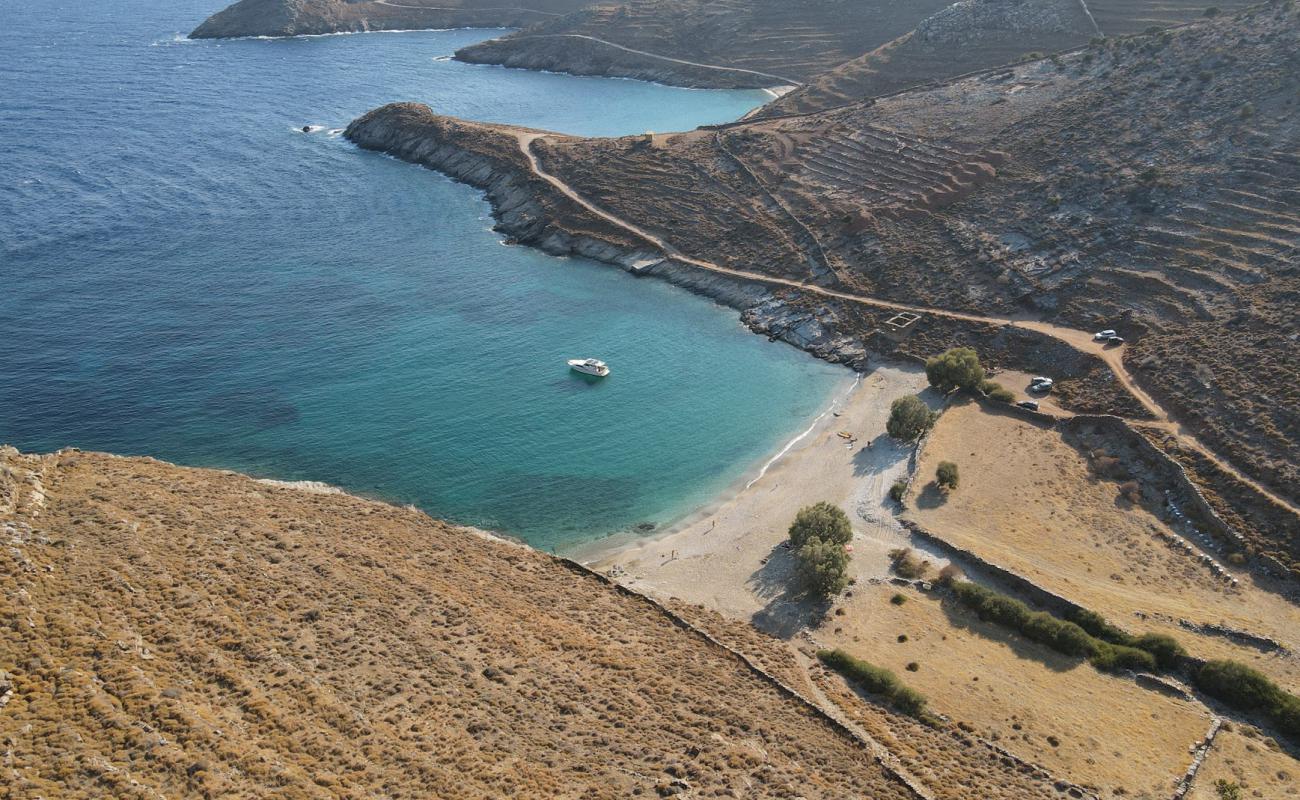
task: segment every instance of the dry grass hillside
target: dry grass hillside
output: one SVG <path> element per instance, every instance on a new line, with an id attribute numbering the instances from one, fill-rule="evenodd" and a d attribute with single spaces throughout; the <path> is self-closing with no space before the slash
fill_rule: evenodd
<path id="1" fill-rule="evenodd" d="M 947 5 L 950 0 L 911 0 L 851 2 L 840 0 L 726 0 L 636 0 L 620 4 L 594 4 L 574 14 L 541 23 L 509 36 L 461 49 L 456 58 L 467 61 L 575 73 L 644 78 L 675 84 L 723 87 L 760 87 L 803 81 L 906 33 L 925 17 Z"/>
<path id="2" fill-rule="evenodd" d="M 935 594 L 883 584 L 860 586 L 837 602 L 834 614 L 814 633 L 823 646 L 839 648 L 891 671 L 930 700 L 930 706 L 1012 753 L 1092 790 L 1102 798 L 1167 798 L 1190 762 L 1187 748 L 1203 736 L 1210 725 L 1210 715 L 1202 705 L 1144 689 L 1129 679 L 1099 672 L 1079 658 L 1064 656 L 996 625 Z"/>
<path id="3" fill-rule="evenodd" d="M 1204 16 L 1206 7 L 1200 0 L 1018 0 L 963 0 L 922 21 L 915 30 L 811 79 L 806 85 L 765 106 L 756 116 L 807 113 L 960 75 L 1077 47 L 1097 37 L 1132 34 L 1189 22 Z M 1221 12 L 1237 10 L 1251 4 L 1249 0 L 1232 0 L 1214 7 Z"/>
<path id="4" fill-rule="evenodd" d="M 546 169 L 605 210 L 640 223 L 687 255 L 735 268 L 815 281 L 823 285 L 904 302 L 989 314 L 1030 313 L 1077 328 L 1115 327 L 1131 341 L 1124 359 L 1165 406 L 1238 467 L 1294 499 L 1300 480 L 1297 464 L 1300 334 L 1294 314 L 1300 229 L 1295 202 L 1300 169 L 1300 25 L 1293 4 L 1277 1 L 1247 12 L 1152 35 L 1111 41 L 1053 60 L 1042 60 L 818 114 L 743 124 L 673 136 L 603 140 L 549 139 L 534 145 Z"/>
<path id="5" fill-rule="evenodd" d="M 1300 607 L 1278 592 L 1280 586 L 1229 563 L 1206 533 L 1170 514 L 1167 489 L 1112 439 L 1092 432 L 1066 433 L 1005 414 L 988 413 L 975 403 L 963 403 L 945 411 L 919 459 L 909 517 L 947 542 L 1025 577 L 1037 585 L 1094 611 L 1133 632 L 1159 631 L 1177 637 L 1193 654 L 1206 658 L 1230 658 L 1250 664 L 1292 690 L 1300 690 Z M 1279 642 L 1285 650 L 1271 651 L 1198 632 L 1185 624 L 1222 626 Z M 1190 553 L 1173 544 L 1175 536 L 1210 551 L 1238 581 L 1231 584 Z M 959 490 L 945 494 L 932 482 L 939 462 L 956 462 L 963 478 Z"/>
<path id="6" fill-rule="evenodd" d="M 767 117 L 818 111 L 869 97 L 878 96 L 981 69 L 999 66 L 1039 55 L 1077 47 L 1102 34 L 1080 0 L 1028 0 L 1020 3 L 1001 0 L 966 0 L 943 9 L 919 23 L 915 29 L 879 47 L 812 78 L 807 84 L 764 106 L 754 117 Z"/>
<path id="7" fill-rule="evenodd" d="M 0 767 L 4 797 L 655 797 L 913 797 L 854 738 L 661 608 L 543 554 L 441 524 L 416 511 L 350 497 L 276 486 L 237 475 L 74 451 L 39 457 L 0 453 L 0 530 L 6 554 L 0 572 Z M 1006 789 L 1006 799 L 1057 795 L 1050 783 L 1022 776 L 1017 769 L 905 723 L 895 735 L 926 757 L 930 772 L 957 787 L 976 781 Z M 805 690 L 788 651 L 717 615 L 690 612 L 715 634 Z M 875 710 L 878 726 L 894 717 Z"/>

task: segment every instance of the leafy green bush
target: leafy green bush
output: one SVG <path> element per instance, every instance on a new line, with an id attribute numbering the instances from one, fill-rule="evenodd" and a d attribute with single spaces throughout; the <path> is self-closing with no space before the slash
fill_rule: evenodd
<path id="1" fill-rule="evenodd" d="M 969 581 L 950 580 L 949 585 L 960 603 L 971 609 L 983 620 L 994 622 L 1017 631 L 1026 637 L 1067 655 L 1087 657 L 1098 670 L 1112 671 L 1127 669 L 1153 672 L 1160 662 L 1157 652 L 1164 653 L 1174 664 L 1183 653 L 1182 648 L 1171 637 L 1154 634 L 1135 638 L 1116 628 L 1094 612 L 1083 610 L 1073 613 L 1070 620 L 1063 620 L 1043 611 L 1034 611 L 1020 601 Z M 1152 651 L 1136 646 L 1139 641 L 1151 647 Z"/>
<path id="2" fill-rule="evenodd" d="M 852 531 L 849 519 L 843 510 L 829 502 L 823 501 L 800 509 L 788 531 L 789 539 L 796 548 L 800 548 L 811 539 L 818 539 L 822 542 L 843 545 L 851 541 Z"/>
<path id="3" fill-rule="evenodd" d="M 911 580 L 922 578 L 929 569 L 929 562 L 918 558 L 911 548 L 899 548 L 890 551 L 889 555 L 891 559 L 894 571 L 901 577 Z"/>
<path id="4" fill-rule="evenodd" d="M 1132 645 L 1153 655 L 1161 669 L 1169 670 L 1175 668 L 1186 655 L 1186 651 L 1178 641 L 1166 634 L 1146 633 L 1133 639 Z"/>
<path id="5" fill-rule="evenodd" d="M 890 488 L 889 493 L 890 498 L 897 502 L 902 502 L 904 496 L 907 488 L 907 483 L 901 479 L 893 483 Z"/>
<path id="6" fill-rule="evenodd" d="M 1244 664 L 1226 660 L 1205 662 L 1194 674 L 1194 682 L 1200 690 L 1240 710 L 1247 711 L 1259 711 L 1265 713 L 1282 732 L 1292 739 L 1300 741 L 1300 698 L 1287 692 L 1279 687 L 1263 674 Z"/>
<path id="7" fill-rule="evenodd" d="M 1230 782 L 1225 779 L 1219 779 L 1213 784 L 1219 800 L 1242 800 L 1241 789 L 1240 785 L 1234 782 Z"/>
<path id="8" fill-rule="evenodd" d="M 887 425 L 887 432 L 891 437 L 904 441 L 915 441 L 934 423 L 935 415 L 919 396 L 909 395 L 893 400 Z"/>
<path id="9" fill-rule="evenodd" d="M 995 381 L 986 380 L 981 382 L 980 389 L 987 397 L 998 402 L 1009 403 L 1013 402 L 1015 397 L 1013 393 Z"/>
<path id="10" fill-rule="evenodd" d="M 1073 622 L 1093 636 L 1104 641 L 1116 644 L 1131 645 L 1133 637 L 1110 624 L 1106 619 L 1096 612 L 1086 609 L 1079 609 L 1066 615 L 1068 620 Z"/>
<path id="11" fill-rule="evenodd" d="M 808 541 L 796 551 L 796 573 L 801 584 L 808 592 L 823 597 L 828 597 L 842 592 L 848 583 L 847 568 L 849 561 L 849 555 L 843 544 L 827 542 L 815 538 Z"/>
<path id="12" fill-rule="evenodd" d="M 937 468 L 936 475 L 936 480 L 940 488 L 953 489 L 957 488 L 959 480 L 959 474 L 958 467 L 955 463 L 947 461 L 941 461 Z"/>
<path id="13" fill-rule="evenodd" d="M 898 712 L 921 719 L 925 718 L 926 697 L 903 684 L 892 672 L 856 658 L 842 650 L 818 650 L 817 656 L 820 660 L 866 692 L 883 696 Z"/>
<path id="14" fill-rule="evenodd" d="M 972 390 L 978 389 L 985 377 L 985 371 L 980 364 L 976 351 L 971 348 L 962 347 L 951 349 L 940 355 L 929 359 L 926 363 L 927 378 L 931 386 L 946 394 L 957 388 Z"/>
<path id="15" fill-rule="evenodd" d="M 921 693 L 907 686 L 898 685 L 889 696 L 890 704 L 900 712 L 916 718 L 921 718 L 925 711 L 927 700 Z"/>
<path id="16" fill-rule="evenodd" d="M 1132 647 L 1094 640 L 1096 646 L 1090 658 L 1090 662 L 1098 669 L 1104 671 L 1118 671 L 1127 669 L 1138 671 L 1154 671 L 1158 665 L 1154 656 L 1149 652 Z"/>

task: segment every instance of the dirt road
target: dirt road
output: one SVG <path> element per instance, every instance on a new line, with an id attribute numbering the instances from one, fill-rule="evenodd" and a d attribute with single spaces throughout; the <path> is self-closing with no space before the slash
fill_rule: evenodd
<path id="1" fill-rule="evenodd" d="M 589 212 L 653 245 L 671 259 L 709 271 L 763 284 L 783 286 L 862 305 L 896 311 L 906 311 L 989 325 L 1018 327 L 1051 337 L 1081 352 L 1098 357 L 1108 366 L 1124 388 L 1155 417 L 1156 422 L 1134 421 L 1140 424 L 1151 424 L 1169 432 L 1178 439 L 1181 446 L 1197 451 L 1242 482 L 1293 514 L 1300 515 L 1300 508 L 1243 473 L 1203 444 L 1193 434 L 1174 422 L 1168 412 L 1148 393 L 1140 387 L 1123 362 L 1124 346 L 1106 346 L 1093 340 L 1089 333 L 1030 318 L 991 317 L 944 309 L 906 304 L 831 289 L 807 282 L 725 267 L 712 262 L 685 255 L 664 239 L 590 202 L 561 179 L 547 172 L 537 158 L 532 146 L 537 139 L 548 137 L 543 133 L 518 131 L 515 135 L 535 174 Z"/>

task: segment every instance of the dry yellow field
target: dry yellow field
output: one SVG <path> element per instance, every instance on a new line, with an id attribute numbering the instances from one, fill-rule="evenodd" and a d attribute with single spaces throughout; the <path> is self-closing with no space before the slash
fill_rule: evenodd
<path id="1" fill-rule="evenodd" d="M 1237 727 L 1221 731 L 1217 736 L 1186 800 L 1220 800 L 1220 795 L 1215 788 L 1216 781 L 1221 780 L 1241 786 L 1243 798 L 1266 798 L 1270 800 L 1286 800 L 1290 798 L 1300 798 L 1300 764 L 1249 728 Z"/>
<path id="2" fill-rule="evenodd" d="M 976 403 L 956 403 L 943 414 L 922 454 L 910 496 L 908 516 L 934 534 L 1101 614 L 1131 631 L 1160 630 L 1174 635 L 1195 655 L 1236 659 L 1252 664 L 1294 690 L 1300 688 L 1300 665 L 1295 658 L 1272 655 L 1216 637 L 1199 635 L 1177 624 L 1179 620 L 1223 625 L 1276 639 L 1294 652 L 1300 651 L 1300 608 L 1257 584 L 1245 571 L 1238 574 L 1240 586 L 1229 588 L 1193 557 L 1156 537 L 1159 532 L 1171 530 L 1152 503 L 1133 504 L 1122 495 L 1118 481 L 1092 475 L 1087 456 L 1056 431 L 1010 415 L 984 411 Z M 932 484 L 938 462 L 947 460 L 960 466 L 960 488 L 945 495 Z"/>
<path id="3" fill-rule="evenodd" d="M 858 585 L 816 634 L 821 645 L 843 649 L 864 660 L 889 669 L 929 699 L 931 709 L 973 726 L 977 734 L 994 740 L 1009 751 L 1077 783 L 1098 788 L 1104 797 L 1165 798 L 1191 761 L 1188 750 L 1209 728 L 1210 718 L 1204 707 L 1144 689 L 1129 680 L 1100 673 L 1078 658 L 1070 658 L 1026 640 L 925 593 L 886 584 Z M 899 606 L 889 600 L 896 593 L 908 598 Z"/>

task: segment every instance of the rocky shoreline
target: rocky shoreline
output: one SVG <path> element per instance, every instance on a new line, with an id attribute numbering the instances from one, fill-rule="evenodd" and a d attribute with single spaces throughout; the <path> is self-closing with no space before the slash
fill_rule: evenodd
<path id="1" fill-rule="evenodd" d="M 343 136 L 360 147 L 424 166 L 484 192 L 491 205 L 496 230 L 506 235 L 509 242 L 532 246 L 554 256 L 579 256 L 612 265 L 640 276 L 651 275 L 739 311 L 743 323 L 753 331 L 788 343 L 821 359 L 865 370 L 870 356 L 859 338 L 836 332 L 824 304 L 808 308 L 796 290 L 777 290 L 695 268 L 666 256 L 653 246 L 599 220 L 533 174 L 518 146 L 517 134 L 529 132 L 516 127 L 481 124 L 435 115 L 427 105 L 399 102 L 375 109 L 349 124 Z M 590 221 L 592 225 L 573 225 L 575 219 Z"/>

